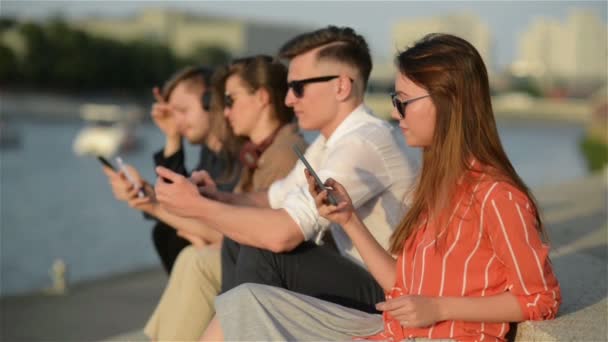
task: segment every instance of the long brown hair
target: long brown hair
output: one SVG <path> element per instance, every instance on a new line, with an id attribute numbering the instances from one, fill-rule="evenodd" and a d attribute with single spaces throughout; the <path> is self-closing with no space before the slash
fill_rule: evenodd
<path id="1" fill-rule="evenodd" d="M 217 108 L 217 98 L 212 94 L 211 99 L 211 106 L 208 111 L 209 119 L 209 131 L 205 138 L 203 143 L 208 146 L 211 137 L 215 137 L 221 144 L 221 148 L 217 153 L 225 166 L 221 174 L 216 180 L 220 183 L 231 183 L 241 170 L 237 161 L 242 142 L 240 138 L 236 137 L 222 112 L 214 109 Z M 163 86 L 162 93 L 163 98 L 168 101 L 174 89 L 181 83 L 185 84 L 189 90 L 197 94 L 201 97 L 201 106 L 203 106 L 203 97 L 206 91 L 212 93 L 213 89 L 212 84 L 213 70 L 205 66 L 189 66 L 179 70 L 168 79 Z"/>
<path id="2" fill-rule="evenodd" d="M 454 204 L 449 200 L 454 197 L 458 181 L 470 182 L 471 161 L 475 160 L 485 167 L 483 171 L 511 184 L 528 196 L 536 214 L 537 228 L 544 237 L 542 225 L 535 200 L 530 191 L 518 175 L 507 157 L 500 141 L 492 108 L 487 71 L 479 53 L 470 43 L 453 35 L 433 33 L 426 36 L 397 56 L 396 61 L 399 71 L 409 79 L 429 92 L 436 111 L 436 121 L 432 144 L 424 149 L 422 155 L 422 166 L 412 194 L 412 202 L 408 211 L 391 237 L 389 249 L 391 253 L 398 253 L 415 230 L 423 216 L 434 219 L 445 216 L 440 214 Z M 438 225 L 442 226 L 447 222 L 439 221 Z"/>

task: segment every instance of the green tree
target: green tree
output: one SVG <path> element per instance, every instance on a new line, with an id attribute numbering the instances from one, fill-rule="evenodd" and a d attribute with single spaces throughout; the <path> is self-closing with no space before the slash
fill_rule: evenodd
<path id="1" fill-rule="evenodd" d="M 4 85 L 15 80 L 18 73 L 18 66 L 17 59 L 13 51 L 4 45 L 0 44 L 0 85 Z"/>
<path id="2" fill-rule="evenodd" d="M 200 45 L 195 48 L 193 54 L 186 60 L 192 64 L 204 64 L 212 66 L 222 65 L 228 63 L 231 59 L 231 54 L 224 48 L 220 46 L 216 45 Z"/>

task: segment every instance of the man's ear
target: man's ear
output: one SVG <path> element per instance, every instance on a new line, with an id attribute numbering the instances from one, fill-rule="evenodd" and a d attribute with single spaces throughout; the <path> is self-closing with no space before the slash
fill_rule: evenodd
<path id="1" fill-rule="evenodd" d="M 343 101 L 351 97 L 352 92 L 354 91 L 353 86 L 354 81 L 349 77 L 344 75 L 343 75 L 338 78 L 337 87 L 337 98 L 339 101 Z"/>

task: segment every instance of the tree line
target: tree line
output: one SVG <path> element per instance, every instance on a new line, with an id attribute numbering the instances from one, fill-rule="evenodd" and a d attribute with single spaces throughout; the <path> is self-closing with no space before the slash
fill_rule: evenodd
<path id="1" fill-rule="evenodd" d="M 15 51 L 4 40 L 0 39 L 0 83 L 2 87 L 43 89 L 61 91 L 102 91 L 106 90 L 138 93 L 144 90 L 149 90 L 151 86 L 161 84 L 172 72 L 185 65 L 202 63 L 214 65 L 227 62 L 230 58 L 230 54 L 219 46 L 199 46 L 192 55 L 186 58 L 176 56 L 166 44 L 158 41 L 141 39 L 128 42 L 124 42 L 96 36 L 72 27 L 62 19 L 55 19 L 42 23 L 26 22 L 22 23 L 5 18 L 0 20 L 0 36 L 10 30 L 17 31 L 23 43 L 23 52 Z"/>

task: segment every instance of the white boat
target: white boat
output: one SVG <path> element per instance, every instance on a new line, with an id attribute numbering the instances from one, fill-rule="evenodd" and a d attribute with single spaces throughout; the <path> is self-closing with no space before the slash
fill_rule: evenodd
<path id="1" fill-rule="evenodd" d="M 134 133 L 135 124 L 141 120 L 143 112 L 138 106 L 125 106 L 101 104 L 84 104 L 80 110 L 82 119 L 87 123 L 76 136 L 73 143 L 73 149 L 75 153 L 80 156 L 85 155 L 99 155 L 110 158 L 120 152 L 127 151 L 136 147 L 138 140 Z"/>

